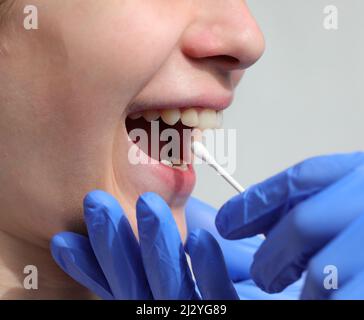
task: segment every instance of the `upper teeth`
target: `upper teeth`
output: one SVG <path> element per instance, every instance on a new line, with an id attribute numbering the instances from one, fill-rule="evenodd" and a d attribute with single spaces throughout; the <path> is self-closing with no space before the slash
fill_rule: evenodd
<path id="1" fill-rule="evenodd" d="M 181 118 L 181 113 L 179 109 L 166 109 L 161 111 L 161 115 L 162 119 L 166 124 L 171 125 L 175 125 Z"/>
<path id="2" fill-rule="evenodd" d="M 157 120 L 160 116 L 160 113 L 157 111 L 152 110 L 148 110 L 148 111 L 143 112 L 143 117 L 148 121 L 153 121 Z"/>
<path id="3" fill-rule="evenodd" d="M 134 120 L 141 117 L 145 118 L 148 122 L 156 120 L 161 117 L 163 121 L 167 124 L 172 126 L 176 124 L 179 120 L 185 125 L 191 127 L 202 129 L 202 130 L 207 129 L 221 128 L 223 120 L 223 112 L 210 109 L 204 109 L 200 110 L 196 108 L 189 108 L 187 109 L 166 109 L 158 111 L 159 110 L 149 110 L 129 115 L 129 119 L 130 118 Z"/>

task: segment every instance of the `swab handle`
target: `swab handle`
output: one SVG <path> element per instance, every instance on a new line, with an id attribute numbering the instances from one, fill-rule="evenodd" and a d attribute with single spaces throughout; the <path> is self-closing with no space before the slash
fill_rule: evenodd
<path id="1" fill-rule="evenodd" d="M 231 185 L 234 189 L 240 193 L 244 192 L 245 190 L 227 171 L 215 162 L 216 163 L 212 164 L 214 163 L 208 164 L 212 167 Z"/>
<path id="2" fill-rule="evenodd" d="M 240 193 L 245 191 L 245 190 L 227 171 L 219 165 L 216 161 L 209 153 L 205 146 L 201 143 L 197 141 L 193 141 L 191 147 L 194 154 L 198 157 L 205 161 L 213 168 L 234 188 Z"/>

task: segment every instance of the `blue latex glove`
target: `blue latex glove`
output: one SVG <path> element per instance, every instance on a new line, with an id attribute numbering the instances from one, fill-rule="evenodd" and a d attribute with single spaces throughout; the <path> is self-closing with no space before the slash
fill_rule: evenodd
<path id="1" fill-rule="evenodd" d="M 303 299 L 352 298 L 364 299 L 363 273 L 364 269 L 364 253 L 361 247 L 364 242 L 364 152 L 318 157 L 307 160 L 259 184 L 252 186 L 245 192 L 231 199 L 220 210 L 216 219 L 216 226 L 223 237 L 230 239 L 237 239 L 264 233 L 267 237 L 255 255 L 251 270 L 252 277 L 259 287 L 270 293 L 279 292 L 301 277 L 302 273 L 307 270 L 307 276 L 301 296 Z M 338 270 L 338 290 L 324 288 L 324 282 L 328 275 L 324 273 L 324 267 L 333 264 Z"/>
<path id="2" fill-rule="evenodd" d="M 239 296 L 240 299 L 268 300 L 288 300 L 298 299 L 304 282 L 300 280 L 289 286 L 282 293 L 269 294 L 260 289 L 251 279 L 250 270 L 253 260 L 254 255 L 263 241 L 261 237 L 256 236 L 240 240 L 231 241 L 222 237 L 217 230 L 215 224 L 215 219 L 217 214 L 217 210 L 211 206 L 195 198 L 191 197 L 188 202 L 186 208 L 186 213 L 187 229 L 190 231 L 198 229 L 203 229 L 211 233 L 218 243 L 223 253 L 229 275 Z"/>
<path id="3" fill-rule="evenodd" d="M 215 238 L 205 230 L 197 230 L 191 233 L 186 244 L 186 249 L 190 254 L 199 294 L 190 272 L 185 253 L 175 222 L 168 206 L 160 197 L 153 193 L 147 193 L 142 195 L 136 203 L 139 239 L 138 243 L 125 216 L 121 207 L 113 197 L 103 191 L 94 191 L 87 195 L 84 202 L 85 220 L 88 232 L 88 237 L 68 232 L 64 232 L 57 235 L 52 239 L 51 246 L 52 255 L 61 268 L 74 279 L 102 298 L 109 299 L 238 299 L 238 296 L 229 277 L 221 250 Z"/>

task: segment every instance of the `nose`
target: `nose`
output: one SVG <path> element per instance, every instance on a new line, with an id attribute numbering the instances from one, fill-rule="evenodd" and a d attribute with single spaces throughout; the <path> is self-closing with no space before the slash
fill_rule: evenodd
<path id="1" fill-rule="evenodd" d="M 263 35 L 253 16 L 251 14 L 245 2 L 241 0 L 195 0 L 191 10 L 193 10 L 193 19 L 184 32 L 182 38 L 181 42 L 183 53 L 190 58 L 213 62 L 218 68 L 226 70 L 246 69 L 253 64 L 260 58 L 264 51 L 265 43 Z"/>

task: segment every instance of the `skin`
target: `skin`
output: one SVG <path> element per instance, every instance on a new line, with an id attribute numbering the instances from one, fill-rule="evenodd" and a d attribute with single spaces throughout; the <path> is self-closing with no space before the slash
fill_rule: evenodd
<path id="1" fill-rule="evenodd" d="M 2 297 L 62 298 L 71 297 L 88 298 L 89 294 L 61 272 L 52 260 L 48 248 L 50 239 L 55 233 L 66 230 L 84 233 L 82 201 L 86 193 L 97 188 L 112 193 L 119 201 L 136 231 L 135 203 L 138 196 L 145 191 L 159 192 L 170 205 L 182 237 L 186 237 L 183 208 L 188 195 L 175 193 L 157 180 L 151 180 L 147 186 L 140 170 L 130 164 L 127 157 L 128 148 L 124 120 L 135 104 L 165 100 L 169 95 L 178 99 L 205 96 L 209 92 L 218 92 L 223 97 L 231 96 L 245 69 L 257 61 L 264 49 L 263 37 L 245 2 L 241 0 L 108 0 L 106 6 L 104 0 L 69 0 L 57 1 L 33 0 L 32 4 L 38 8 L 39 30 L 26 31 L 23 27 L 25 1 L 17 0 L 7 13 L 0 31 L 0 182 L 2 189 L 0 196 L 0 293 Z M 40 289 L 32 292 L 22 289 L 23 267 L 29 264 L 37 265 L 40 275 Z"/>

